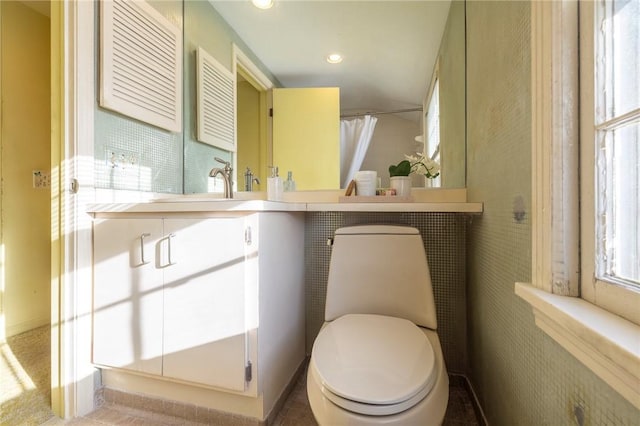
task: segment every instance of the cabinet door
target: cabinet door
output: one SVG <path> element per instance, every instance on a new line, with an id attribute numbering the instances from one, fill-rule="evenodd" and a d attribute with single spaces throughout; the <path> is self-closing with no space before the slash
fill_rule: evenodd
<path id="1" fill-rule="evenodd" d="M 244 370 L 246 361 L 244 223 L 244 218 L 216 218 L 212 219 L 166 219 L 164 225 L 165 238 L 161 255 L 165 282 L 163 355 L 163 376 L 209 385 L 243 392 L 245 388 Z M 170 244 L 171 256 L 167 256 Z"/>
<path id="2" fill-rule="evenodd" d="M 338 88 L 273 88 L 273 157 L 272 164 L 279 167 L 280 174 L 286 176 L 286 171 L 292 171 L 298 190 L 331 189 L 340 188 L 340 109 Z"/>
<path id="3" fill-rule="evenodd" d="M 158 219 L 109 219 L 94 221 L 94 277 L 93 300 L 93 363 L 159 375 L 162 368 L 162 306 L 163 302 L 162 271 L 155 267 L 155 245 L 162 236 L 162 221 Z"/>

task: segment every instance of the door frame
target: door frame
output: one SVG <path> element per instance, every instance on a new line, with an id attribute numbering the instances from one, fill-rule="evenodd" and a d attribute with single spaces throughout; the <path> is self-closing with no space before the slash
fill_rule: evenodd
<path id="1" fill-rule="evenodd" d="M 94 30 L 95 2 L 51 2 L 51 197 L 52 201 L 51 276 L 51 398 L 53 413 L 62 418 L 70 418 L 84 415 L 94 410 L 94 376 L 96 371 L 91 362 L 91 330 L 92 252 L 91 219 L 86 212 L 86 204 L 96 200 L 93 181 L 94 83 L 95 34 Z"/>
<path id="2" fill-rule="evenodd" d="M 267 176 L 267 166 L 272 163 L 272 147 L 271 138 L 272 134 L 271 127 L 272 123 L 269 118 L 270 94 L 275 85 L 267 75 L 260 70 L 260 69 L 241 48 L 234 43 L 232 46 L 232 73 L 235 79 L 239 69 L 248 77 L 251 84 L 259 93 L 260 111 L 260 120 L 259 127 L 261 152 L 259 157 L 266 160 L 262 162 L 258 175 L 261 176 Z M 238 98 L 237 93 L 234 93 L 234 106 L 235 122 L 236 128 L 238 121 L 237 117 L 238 111 Z M 237 170 L 237 155 L 234 155 L 234 170 Z M 242 172 L 238 172 L 238 181 Z M 238 134 L 237 127 L 234 134 Z"/>
<path id="3" fill-rule="evenodd" d="M 0 342 L 4 342 L 6 339 L 6 327 L 4 313 L 5 274 L 5 266 L 4 268 L 5 261 L 4 246 L 3 223 L 2 206 L 3 198 L 0 193 Z M 0 169 L 1 169 L 3 155 L 2 134 L 2 122 L 3 118 L 2 113 L 2 108 L 0 108 Z M 2 7 L 0 7 L 0 70 L 2 70 L 2 24 L 1 26 L 2 18 Z M 0 102 L 2 98 L 2 78 L 0 78 Z M 0 179 L 2 179 L 2 174 L 0 170 Z"/>

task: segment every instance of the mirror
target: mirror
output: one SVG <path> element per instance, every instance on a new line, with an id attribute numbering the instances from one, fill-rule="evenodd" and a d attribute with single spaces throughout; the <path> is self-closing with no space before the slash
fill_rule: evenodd
<path id="1" fill-rule="evenodd" d="M 466 184 L 466 53 L 465 2 L 454 1 L 451 5 L 447 22 L 443 35 L 429 93 L 424 105 L 423 130 L 425 150 L 429 157 L 437 160 L 442 171 L 437 179 L 433 179 L 433 183 L 445 188 L 464 188 Z M 427 186 L 430 180 L 426 179 Z"/>
<path id="2" fill-rule="evenodd" d="M 430 98 L 425 98 L 422 108 L 415 112 L 388 114 L 376 114 L 378 121 L 371 143 L 360 170 L 376 170 L 382 179 L 382 186 L 388 186 L 388 166 L 403 159 L 404 155 L 422 151 L 424 144 L 415 140 L 417 135 L 427 135 L 425 139 L 432 141 L 435 134 L 439 133 L 439 142 L 436 146 L 442 170 L 438 182 L 427 182 L 447 188 L 460 188 L 465 186 L 466 163 L 465 80 L 465 2 L 453 0 L 451 4 L 438 55 L 435 71 L 439 77 L 430 82 L 439 81 L 439 132 L 428 126 L 431 117 L 423 116 L 421 111 L 427 111 Z M 234 166 L 238 191 L 244 191 L 244 175 L 247 164 L 261 183 L 252 190 L 266 191 L 266 175 L 271 153 L 263 146 L 255 142 L 256 138 L 267 138 L 268 126 L 264 123 L 248 128 L 243 127 L 246 118 L 238 117 L 238 152 L 234 154 L 197 142 L 195 135 L 195 89 L 195 52 L 200 46 L 230 70 L 236 71 L 233 67 L 233 44 L 237 45 L 278 88 L 282 86 L 251 50 L 208 1 L 183 1 L 184 21 L 184 138 L 184 193 L 220 192 L 221 188 L 213 186 L 208 177 L 209 170 L 214 166 L 212 158 L 216 156 L 231 162 Z M 238 84 L 242 86 L 243 99 L 249 98 L 254 103 L 260 95 L 246 90 L 248 81 L 241 77 Z M 427 181 L 419 176 L 414 176 L 414 186 L 424 186 Z M 363 34 L 362 43 L 372 43 L 371 38 Z M 250 114 L 256 114 L 255 109 L 265 108 L 260 103 Z M 314 188 L 319 189 L 339 189 L 335 188 Z"/>

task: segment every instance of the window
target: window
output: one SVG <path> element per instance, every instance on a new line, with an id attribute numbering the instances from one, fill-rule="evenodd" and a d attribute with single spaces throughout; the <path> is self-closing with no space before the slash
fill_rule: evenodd
<path id="1" fill-rule="evenodd" d="M 638 126 L 640 122 L 639 99 L 639 0 L 614 1 L 610 0 L 582 1 L 565 0 L 548 2 L 531 1 L 532 152 L 532 284 L 516 283 L 515 292 L 532 306 L 536 325 L 636 407 L 640 408 L 640 287 L 638 283 Z"/>
<path id="2" fill-rule="evenodd" d="M 439 80 L 436 69 L 436 74 L 433 81 L 431 94 L 427 109 L 425 124 L 425 133 L 426 137 L 425 142 L 425 153 L 427 157 L 437 162 L 441 165 L 440 146 L 440 119 L 439 96 Z M 436 178 L 427 180 L 431 180 L 432 186 L 439 187 L 441 180 L 440 175 Z"/>
<path id="3" fill-rule="evenodd" d="M 581 29 L 584 39 L 581 53 L 581 195 L 582 249 L 581 268 L 582 296 L 593 303 L 639 324 L 640 320 L 640 222 L 638 213 L 640 205 L 640 20 L 640 0 L 602 0 L 597 2 L 587 2 L 580 4 L 585 10 L 581 15 Z"/>

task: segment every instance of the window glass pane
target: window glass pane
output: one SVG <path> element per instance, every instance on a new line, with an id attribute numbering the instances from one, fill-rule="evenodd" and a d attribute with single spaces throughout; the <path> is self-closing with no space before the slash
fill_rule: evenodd
<path id="1" fill-rule="evenodd" d="M 598 186 L 600 235 L 599 278 L 617 282 L 640 286 L 640 223 L 639 219 L 640 195 L 640 124 L 636 123 L 618 129 L 600 132 L 603 138 L 602 155 L 598 165 L 600 182 Z"/>
<path id="2" fill-rule="evenodd" d="M 436 159 L 434 156 L 439 148 L 440 139 L 439 110 L 439 80 L 435 79 L 434 87 L 427 111 L 427 148 L 426 153 L 429 158 Z"/>
<path id="3" fill-rule="evenodd" d="M 600 18 L 600 36 L 598 44 L 598 68 L 597 72 L 598 86 L 602 98 L 597 109 L 598 124 L 629 112 L 640 107 L 640 0 L 619 0 L 608 2 L 602 2 L 599 10 Z"/>
<path id="4" fill-rule="evenodd" d="M 437 77 L 434 82 L 434 88 L 430 99 L 426 117 L 427 121 L 427 136 L 425 150 L 427 157 L 437 162 L 442 166 L 440 154 L 440 126 L 439 119 L 440 115 L 439 102 L 439 80 Z M 430 179 L 426 179 L 427 186 L 438 187 L 441 185 L 441 179 L 442 173 L 438 177 Z"/>
<path id="5" fill-rule="evenodd" d="M 640 287 L 639 237 L 640 229 L 638 216 L 640 183 L 639 184 L 640 113 L 640 0 L 613 0 L 598 2 L 596 28 L 598 32 L 596 47 L 596 118 L 598 151 L 596 177 L 597 181 L 596 204 L 597 208 L 596 251 L 596 274 L 600 279 Z"/>

